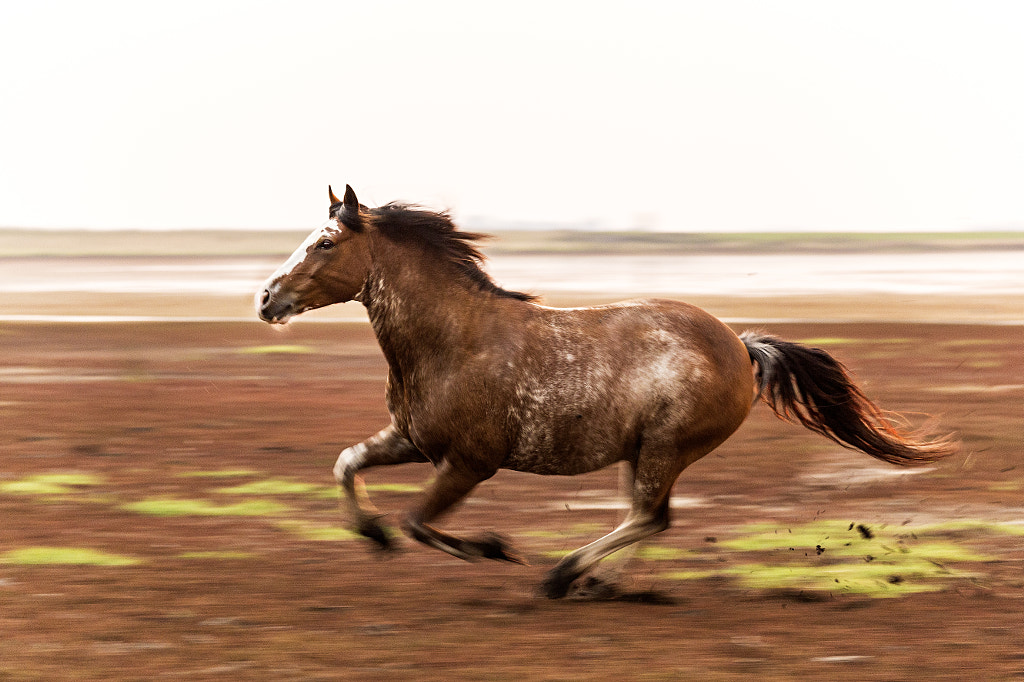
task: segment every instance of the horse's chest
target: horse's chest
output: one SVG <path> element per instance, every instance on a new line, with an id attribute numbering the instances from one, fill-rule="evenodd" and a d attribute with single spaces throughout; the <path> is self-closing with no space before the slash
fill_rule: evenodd
<path id="1" fill-rule="evenodd" d="M 505 422 L 495 404 L 493 391 L 481 390 L 477 383 L 457 376 L 399 376 L 392 375 L 387 386 L 386 401 L 394 423 L 401 433 L 414 443 L 428 459 L 436 464 L 445 459 L 470 457 L 481 461 L 490 460 L 496 463 L 503 457 L 503 444 L 506 440 Z"/>

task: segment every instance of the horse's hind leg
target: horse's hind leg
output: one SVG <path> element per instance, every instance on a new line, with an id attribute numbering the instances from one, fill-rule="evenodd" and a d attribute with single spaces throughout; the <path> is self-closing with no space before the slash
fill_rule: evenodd
<path id="1" fill-rule="evenodd" d="M 405 531 L 413 538 L 429 546 L 465 560 L 484 558 L 524 563 L 522 559 L 511 552 L 505 541 L 494 535 L 478 540 L 465 540 L 436 529 L 429 524 L 459 503 L 477 484 L 490 477 L 454 466 L 444 461 L 438 468 L 436 477 L 423 502 L 419 508 L 409 513 L 403 526 Z"/>
<path id="2" fill-rule="evenodd" d="M 620 583 L 629 566 L 643 545 L 643 541 L 638 541 L 619 550 L 606 557 L 591 570 L 587 583 L 588 589 L 597 594 L 610 590 L 615 591 L 615 586 Z M 635 478 L 633 464 L 627 460 L 619 463 L 620 468 L 618 474 L 618 497 L 625 505 L 617 515 L 616 524 L 620 525 L 626 520 L 630 512 L 630 506 Z"/>
<path id="3" fill-rule="evenodd" d="M 612 532 L 564 557 L 547 575 L 541 588 L 547 597 L 557 599 L 566 596 L 572 583 L 602 559 L 612 553 L 666 529 L 669 525 L 669 504 L 672 485 L 685 465 L 686 459 L 653 458 L 641 453 L 634 470 L 631 508 L 625 520 Z"/>
<path id="4" fill-rule="evenodd" d="M 668 514 L 668 497 L 654 509 L 638 510 L 634 507 L 624 522 L 609 534 L 563 558 L 547 575 L 542 586 L 544 594 L 551 599 L 557 599 L 565 596 L 571 584 L 603 558 L 616 551 L 666 529 L 669 525 Z"/>
<path id="5" fill-rule="evenodd" d="M 333 471 L 358 532 L 377 543 L 382 549 L 390 549 L 393 544 L 378 520 L 381 514 L 370 501 L 363 482 L 357 472 L 375 466 L 428 461 L 417 448 L 391 425 L 372 437 L 343 451 L 339 456 Z"/>

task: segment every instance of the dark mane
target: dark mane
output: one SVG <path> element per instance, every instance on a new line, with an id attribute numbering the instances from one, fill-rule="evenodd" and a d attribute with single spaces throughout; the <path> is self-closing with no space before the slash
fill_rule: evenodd
<path id="1" fill-rule="evenodd" d="M 459 231 L 447 212 L 433 212 L 404 203 L 392 202 L 369 211 L 375 226 L 386 237 L 394 241 L 418 243 L 438 254 L 452 264 L 482 290 L 503 297 L 526 301 L 536 300 L 536 296 L 526 293 L 511 291 L 499 287 L 480 267 L 486 258 L 474 242 L 490 238 L 488 234 Z"/>

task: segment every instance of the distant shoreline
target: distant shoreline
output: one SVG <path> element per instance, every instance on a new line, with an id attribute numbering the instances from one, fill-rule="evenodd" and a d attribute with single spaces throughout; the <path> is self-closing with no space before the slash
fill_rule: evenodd
<path id="1" fill-rule="evenodd" d="M 620 250 L 610 254 L 496 254 L 487 269 L 500 284 L 540 295 L 545 305 L 568 307 L 604 304 L 629 298 L 654 297 L 681 299 L 728 319 L 775 321 L 789 319 L 847 322 L 872 321 L 1024 325 L 1024 282 L 1017 267 L 1021 254 L 1017 251 L 959 251 L 857 254 L 833 251 L 822 255 L 805 253 L 632 253 Z M 147 318 L 256 320 L 252 298 L 263 281 L 281 262 L 282 256 L 175 256 L 95 255 L 0 258 L 0 324 L 28 319 L 83 318 Z M 302 320 L 365 320 L 365 310 L 356 302 L 308 312 Z"/>
<path id="2" fill-rule="evenodd" d="M 494 232 L 491 239 L 484 243 L 485 253 L 534 255 L 549 254 L 582 255 L 615 254 L 661 254 L 870 253 L 874 252 L 903 253 L 930 251 L 1024 250 L 1024 231 L 946 232 L 917 233 L 783 232 L 733 233 L 678 233 L 626 231 L 524 230 Z M 176 230 L 158 231 L 136 230 L 97 230 L 0 228 L 0 258 L 26 257 L 157 256 L 286 256 L 301 242 L 309 230 Z"/>

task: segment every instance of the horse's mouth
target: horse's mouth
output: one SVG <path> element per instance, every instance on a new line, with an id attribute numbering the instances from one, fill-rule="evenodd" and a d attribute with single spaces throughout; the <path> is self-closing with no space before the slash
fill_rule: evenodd
<path id="1" fill-rule="evenodd" d="M 263 315 L 259 315 L 264 322 L 271 324 L 280 325 L 284 325 L 288 323 L 293 316 L 291 315 L 286 315 L 278 317 L 264 317 Z"/>
<path id="2" fill-rule="evenodd" d="M 270 324 L 281 325 L 287 324 L 293 317 L 301 312 L 290 305 L 282 309 L 272 310 L 261 309 L 258 313 L 261 320 Z"/>

